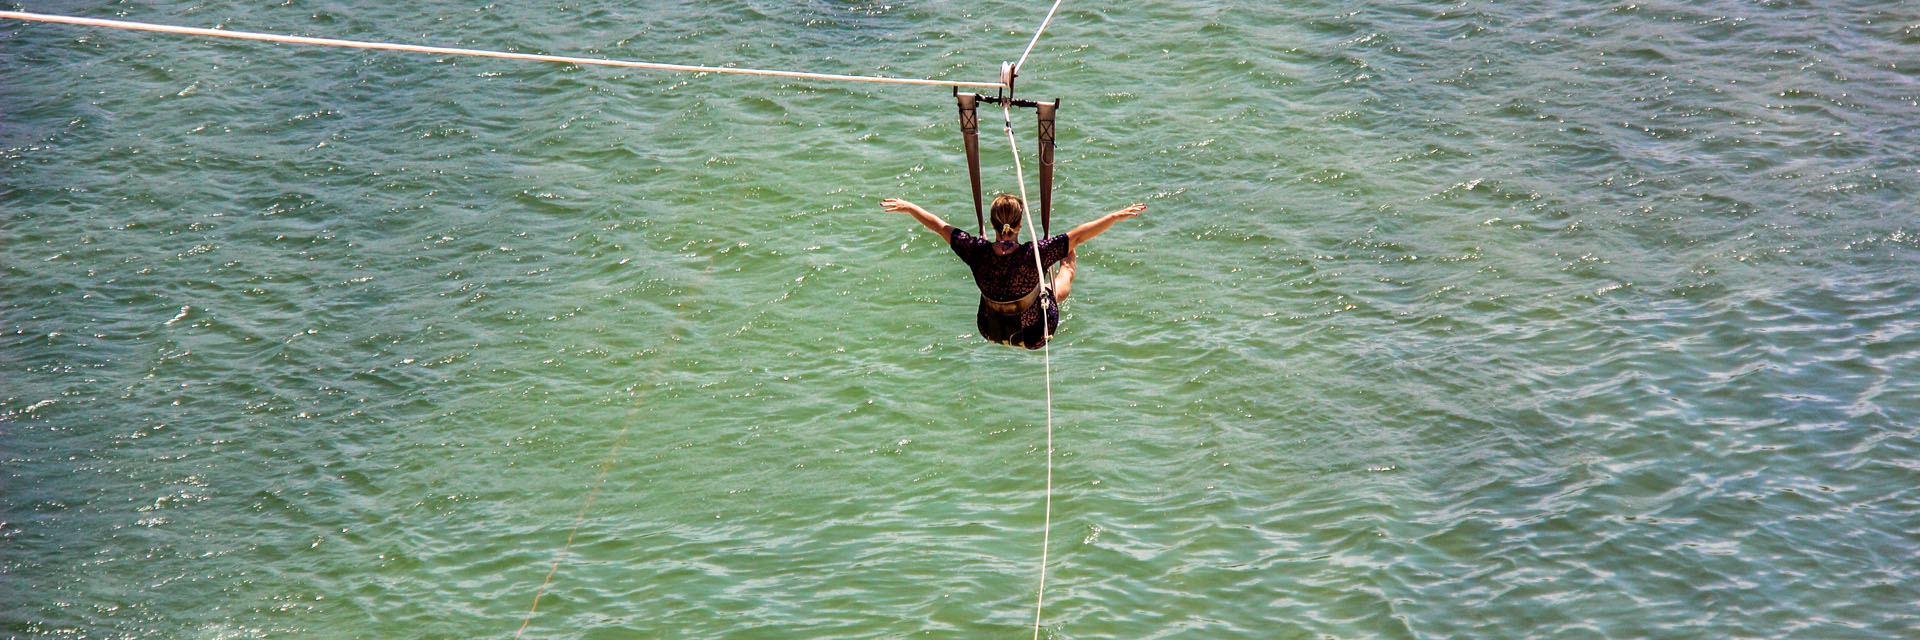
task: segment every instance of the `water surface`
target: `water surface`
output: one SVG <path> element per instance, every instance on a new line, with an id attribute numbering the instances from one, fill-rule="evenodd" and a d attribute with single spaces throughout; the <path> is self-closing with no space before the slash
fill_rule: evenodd
<path id="1" fill-rule="evenodd" d="M 876 202 L 901 196 L 965 221 L 966 173 L 947 90 L 629 71 L 206 40 L 5 22 L 0 40 L 0 633 L 23 637 L 508 637 L 518 627 L 605 464 L 606 475 L 528 629 L 530 637 L 1028 638 L 1039 557 L 1045 430 L 1041 356 L 983 344 L 973 333 L 974 290 L 942 242 Z M 1054 358 L 1055 488 L 1045 632 L 1057 638 L 1896 637 L 1920 634 L 1920 238 L 1913 207 L 1920 192 L 1920 11 L 1905 2 L 1581 4 L 1561 2 L 1064 4 L 1020 80 L 1026 96 L 1062 98 L 1057 225 L 1144 200 L 1152 210 L 1086 245 Z M 26 7 L 37 11 L 330 37 L 826 72 L 988 80 L 1023 47 L 1046 7 L 1007 3 L 735 2 L 571 5 L 157 2 Z M 982 114 L 988 189 L 1015 190 L 997 114 Z M 1031 115 L 1014 123 L 1030 154 Z"/>

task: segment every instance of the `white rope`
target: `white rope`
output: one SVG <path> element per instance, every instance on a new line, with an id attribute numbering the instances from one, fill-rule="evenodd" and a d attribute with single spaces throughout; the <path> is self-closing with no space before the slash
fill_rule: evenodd
<path id="1" fill-rule="evenodd" d="M 1052 426 L 1050 345 L 1052 335 L 1047 316 L 1047 311 L 1043 306 L 1040 321 L 1044 336 L 1043 351 L 1045 365 L 1046 403 L 1046 481 L 1042 552 L 1040 564 L 1033 635 L 1034 639 L 1038 640 L 1043 608 L 1048 552 L 1050 541 L 1051 495 L 1051 484 L 1053 461 L 1053 430 Z M 1012 99 L 1002 100 L 1004 126 L 1013 155 L 1017 179 L 1021 195 L 1024 223 L 1033 239 L 1032 246 L 1040 286 L 1046 286 L 1047 276 L 1039 247 L 1043 238 L 1034 229 L 1030 214 L 1030 208 L 1024 205 L 1029 201 L 1024 182 L 1024 175 L 1016 140 L 1013 134 L 1010 111 Z"/>
<path id="2" fill-rule="evenodd" d="M 1021 68 L 1042 34 L 1050 22 L 1055 12 L 1058 8 L 1063 0 L 1055 0 L 1039 27 L 1036 31 L 1019 60 L 1014 66 L 1015 72 Z"/>
<path id="3" fill-rule="evenodd" d="M 1054 453 L 1051 396 L 1051 366 L 1050 347 L 1052 335 L 1045 309 L 1041 309 L 1040 321 L 1045 339 L 1043 351 L 1046 409 L 1046 462 L 1042 551 L 1039 568 L 1039 583 L 1036 593 L 1035 614 L 1032 639 L 1038 640 L 1043 614 L 1046 574 L 1050 541 L 1053 458 Z M 1012 95 L 1002 101 L 1004 128 L 1013 156 L 1022 203 L 1024 223 L 1033 239 L 1033 250 L 1038 278 L 1041 286 L 1047 286 L 1047 275 L 1040 251 L 1040 243 L 1044 240 L 1032 224 L 1022 165 L 1011 122 Z M 1002 81 L 1011 84 L 1011 77 L 1021 69 L 1063 0 L 1055 0 L 1010 74 Z"/>
<path id="4" fill-rule="evenodd" d="M 336 47 L 466 56 L 669 71 L 742 74 L 822 80 L 986 88 L 1002 88 L 1000 83 L 974 82 L 850 75 L 658 63 L 622 60 L 505 52 L 485 50 L 322 38 L 176 26 L 136 22 L 8 11 L 0 11 L 0 18 L 175 34 Z"/>

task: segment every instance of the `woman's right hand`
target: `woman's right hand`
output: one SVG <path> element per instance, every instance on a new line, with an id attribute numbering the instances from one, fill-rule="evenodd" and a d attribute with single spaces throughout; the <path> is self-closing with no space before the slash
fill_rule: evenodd
<path id="1" fill-rule="evenodd" d="M 1147 210 L 1147 205 L 1143 203 L 1134 203 L 1124 208 L 1108 214 L 1117 221 L 1134 217 Z"/>
<path id="2" fill-rule="evenodd" d="M 909 213 L 920 208 L 911 202 L 896 198 L 883 199 L 881 203 L 882 208 L 886 211 L 896 213 Z"/>

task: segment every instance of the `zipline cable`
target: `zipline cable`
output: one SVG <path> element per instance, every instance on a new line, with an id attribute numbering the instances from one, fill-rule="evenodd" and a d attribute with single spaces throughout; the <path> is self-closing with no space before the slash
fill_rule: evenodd
<path id="1" fill-rule="evenodd" d="M 1021 68 L 1042 34 L 1050 22 L 1055 12 L 1058 8 L 1063 0 L 1055 0 L 1039 27 L 1036 30 L 1033 37 L 1018 61 L 1013 68 L 1017 71 Z"/>
<path id="2" fill-rule="evenodd" d="M 0 11 L 0 18 L 163 33 L 322 46 L 480 57 L 654 70 L 756 75 L 821 80 L 985 88 L 999 88 L 1004 85 L 994 83 L 816 73 L 791 71 L 659 63 L 623 60 L 506 52 L 486 50 L 323 38 L 177 26 L 127 21 L 8 11 Z"/>

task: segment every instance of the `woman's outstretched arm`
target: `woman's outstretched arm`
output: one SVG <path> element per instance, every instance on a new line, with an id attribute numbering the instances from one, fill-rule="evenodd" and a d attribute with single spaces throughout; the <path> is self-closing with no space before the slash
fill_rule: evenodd
<path id="1" fill-rule="evenodd" d="M 1119 221 L 1137 216 L 1148 207 L 1142 203 L 1136 203 L 1124 208 L 1107 214 L 1095 220 L 1079 225 L 1067 233 L 1070 248 L 1076 248 L 1081 244 L 1104 232 Z"/>
<path id="2" fill-rule="evenodd" d="M 943 242 L 951 243 L 953 226 L 947 223 L 936 215 L 913 203 L 900 199 L 884 199 L 881 204 L 885 211 L 899 213 L 906 213 L 926 227 L 940 236 Z"/>

